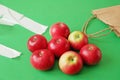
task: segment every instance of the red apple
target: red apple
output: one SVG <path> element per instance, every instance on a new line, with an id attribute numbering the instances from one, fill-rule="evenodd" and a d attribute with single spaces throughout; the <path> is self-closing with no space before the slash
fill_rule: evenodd
<path id="1" fill-rule="evenodd" d="M 60 57 L 59 62 L 59 66 L 60 70 L 66 74 L 75 74 L 79 72 L 82 68 L 83 67 L 83 63 L 81 58 L 79 54 L 73 51 L 68 51 L 66 52 Z"/>
<path id="2" fill-rule="evenodd" d="M 48 49 L 53 53 L 54 53 L 57 58 L 59 58 L 62 54 L 70 49 L 70 45 L 68 40 L 65 38 L 60 36 L 56 36 L 54 37 L 49 41 L 48 45 Z"/>
<path id="3" fill-rule="evenodd" d="M 53 36 L 51 37 L 58 35 L 56 36 L 61 36 L 67 38 L 70 33 L 70 31 L 68 27 L 65 23 L 62 22 L 58 22 L 54 24 L 50 27 L 50 31 L 49 31 L 51 36 Z"/>
<path id="4" fill-rule="evenodd" d="M 100 62 L 102 55 L 101 51 L 100 50 L 96 45 L 92 44 L 89 44 L 85 45 L 85 46 L 81 48 L 80 52 L 80 56 L 81 56 L 85 64 L 86 63 L 88 65 L 94 65 Z"/>
<path id="5" fill-rule="evenodd" d="M 47 48 L 47 41 L 45 37 L 41 35 L 37 34 L 32 36 L 31 36 L 28 41 L 27 44 L 28 49 L 32 52 L 34 52 L 36 50 L 43 49 Z"/>
<path id="6" fill-rule="evenodd" d="M 88 43 L 88 38 L 83 32 L 77 31 L 75 31 L 71 33 L 70 34 L 68 38 L 68 39 L 73 49 L 78 50 L 82 49 L 80 48 L 82 47 Z"/>
<path id="7" fill-rule="evenodd" d="M 52 68 L 54 64 L 54 59 L 55 61 L 54 57 L 54 53 L 53 55 L 49 50 L 45 49 L 40 49 L 42 50 L 37 50 L 34 52 L 33 53 L 31 57 L 30 56 L 30 61 L 33 67 L 39 70 L 47 70 Z"/>

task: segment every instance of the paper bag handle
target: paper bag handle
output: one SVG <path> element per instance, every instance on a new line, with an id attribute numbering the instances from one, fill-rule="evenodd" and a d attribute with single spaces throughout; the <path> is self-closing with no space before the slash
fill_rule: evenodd
<path id="1" fill-rule="evenodd" d="M 91 20 L 92 21 L 94 19 L 96 19 L 96 15 L 95 17 L 94 15 L 90 17 L 86 22 L 82 28 L 82 33 L 83 31 L 86 35 L 87 34 L 87 36 L 92 38 L 96 38 L 104 36 L 106 36 L 112 32 L 113 30 L 113 28 L 108 27 L 110 28 L 106 28 L 91 34 L 88 34 L 87 33 L 88 26 Z M 100 34 L 106 31 L 109 30 L 109 32 L 102 34 Z"/>

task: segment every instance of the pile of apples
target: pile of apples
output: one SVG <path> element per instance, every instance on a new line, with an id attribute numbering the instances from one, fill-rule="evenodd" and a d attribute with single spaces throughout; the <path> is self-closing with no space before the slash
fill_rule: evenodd
<path id="1" fill-rule="evenodd" d="M 84 64 L 91 65 L 95 65 L 99 63 L 101 59 L 102 55 L 101 51 L 96 45 L 88 43 L 88 39 L 87 35 L 82 32 L 78 31 L 76 31 L 70 32 L 70 30 L 68 26 L 64 23 L 60 22 L 56 22 L 58 23 L 53 24 L 50 28 L 49 32 L 51 36 L 51 40 L 49 41 L 47 41 L 46 37 L 42 36 L 44 35 L 36 34 L 34 35 L 29 38 L 28 41 L 27 45 L 28 49 L 32 52 L 32 54 L 30 58 L 30 61 L 33 67 L 38 70 L 48 70 L 50 69 L 54 66 L 55 60 L 56 59 L 60 60 L 58 61 L 59 69 L 66 74 L 75 74 L 81 71 L 83 67 Z"/>

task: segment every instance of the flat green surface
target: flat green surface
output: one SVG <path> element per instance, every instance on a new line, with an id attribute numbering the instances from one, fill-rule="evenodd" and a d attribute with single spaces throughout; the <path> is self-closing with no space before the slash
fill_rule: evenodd
<path id="1" fill-rule="evenodd" d="M 0 25 L 0 43 L 15 49 L 22 52 L 22 55 L 18 58 L 14 59 L 10 59 L 0 56 L 0 80 L 120 80 L 120 38 L 116 37 L 116 36 L 113 32 L 107 36 L 100 38 L 93 39 L 89 39 L 89 42 L 92 43 L 96 44 L 102 51 L 103 55 L 102 61 L 98 65 L 90 67 L 86 66 L 84 66 L 83 70 L 79 73 L 75 75 L 67 75 L 63 73 L 59 70 L 57 60 L 53 69 L 48 71 L 39 71 L 34 69 L 31 65 L 29 60 L 31 53 L 27 50 L 26 43 L 29 37 L 34 34 L 35 33 L 33 33 L 18 25 L 12 27 Z M 50 26 L 54 23 L 59 21 L 64 22 L 70 26 L 71 32 L 75 30 L 81 30 L 82 27 L 85 22 L 91 15 L 91 11 L 95 9 L 111 6 L 120 4 L 120 0 L 57 0 L 7 0 L 0 0 L 0 3 L 9 7 L 17 11 L 34 20 L 45 25 Z M 97 20 L 93 20 L 93 21 L 89 27 L 88 32 L 90 33 L 109 27 L 102 22 L 96 19 Z M 49 27 L 45 34 L 43 34 L 48 40 L 49 41 L 50 40 L 49 29 Z"/>

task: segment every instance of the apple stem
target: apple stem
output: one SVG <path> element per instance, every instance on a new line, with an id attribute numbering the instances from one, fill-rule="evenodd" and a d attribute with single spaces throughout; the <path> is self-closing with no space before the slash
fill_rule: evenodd
<path id="1" fill-rule="evenodd" d="M 75 38 L 80 38 L 80 35 L 76 35 Z"/>
<path id="2" fill-rule="evenodd" d="M 37 39 L 35 36 L 33 39 L 33 41 L 34 43 Z"/>
<path id="3" fill-rule="evenodd" d="M 94 47 L 89 47 L 88 50 L 92 50 L 93 48 Z"/>
<path id="4" fill-rule="evenodd" d="M 59 39 L 55 41 L 57 42 L 55 43 L 59 44 L 61 40 Z"/>
<path id="5" fill-rule="evenodd" d="M 73 62 L 74 61 L 73 57 L 69 57 L 68 59 Z"/>
<path id="6" fill-rule="evenodd" d="M 44 54 L 41 52 L 40 51 L 39 56 L 42 56 Z"/>
<path id="7" fill-rule="evenodd" d="M 82 29 L 82 33 L 83 31 L 87 36 L 91 38 L 95 38 L 105 36 L 109 34 L 113 31 L 113 28 L 109 27 L 110 28 L 106 28 L 104 29 L 91 34 L 87 34 L 87 32 L 88 26 L 91 20 L 96 19 L 96 15 L 95 17 L 94 15 L 88 19 L 84 25 Z M 109 30 L 110 30 L 110 31 L 104 34 L 99 34 L 104 32 L 108 30 Z"/>

